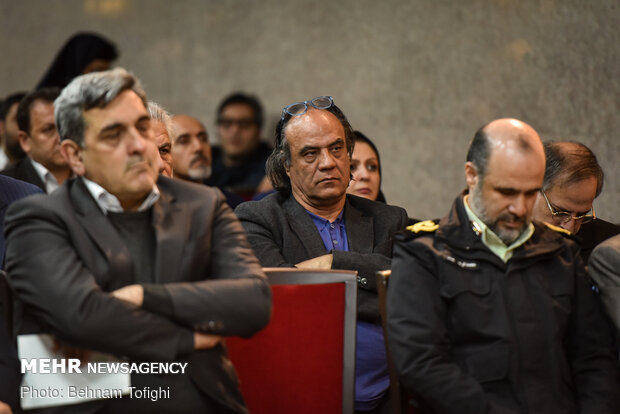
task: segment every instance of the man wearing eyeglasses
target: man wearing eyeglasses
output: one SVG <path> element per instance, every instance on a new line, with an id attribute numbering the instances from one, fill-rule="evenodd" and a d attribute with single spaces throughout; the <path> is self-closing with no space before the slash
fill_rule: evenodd
<path id="1" fill-rule="evenodd" d="M 221 145 L 213 147 L 213 174 L 206 184 L 230 191 L 249 201 L 255 193 L 263 192 L 272 189 L 265 177 L 265 163 L 271 151 L 270 147 L 261 141 L 261 132 L 264 119 L 262 106 L 256 97 L 241 92 L 237 92 L 228 96 L 220 103 L 217 113 L 217 133 Z"/>
<path id="2" fill-rule="evenodd" d="M 235 211 L 246 231 L 250 242 L 263 267 L 293 267 L 313 269 L 346 269 L 358 271 L 358 312 L 355 399 L 356 411 L 377 413 L 387 410 L 385 397 L 389 382 L 384 342 L 380 321 L 375 276 L 376 271 L 389 269 L 392 255 L 392 235 L 406 226 L 407 215 L 404 209 L 350 195 L 346 191 L 351 177 L 350 160 L 354 144 L 354 133 L 345 116 L 328 95 L 292 104 L 284 108 L 276 130 L 276 146 L 267 162 L 267 172 L 277 192 L 259 201 L 240 204 Z"/>
<path id="3" fill-rule="evenodd" d="M 620 233 L 620 226 L 608 222 L 596 217 L 593 203 L 595 199 L 601 192 L 604 180 L 604 175 L 596 157 L 590 149 L 581 143 L 573 142 L 558 142 L 544 142 L 546 161 L 545 175 L 542 188 L 536 199 L 533 212 L 534 219 L 555 225 L 577 235 L 582 241 L 581 254 L 585 264 L 594 247 L 606 239 Z"/>
<path id="4" fill-rule="evenodd" d="M 387 297 L 388 335 L 393 358 L 404 385 L 435 413 L 543 413 L 547 414 L 584 413 L 617 414 L 619 381 L 618 363 L 612 351 L 612 338 L 599 301 L 586 275 L 577 244 L 568 236 L 531 219 L 533 205 L 543 183 L 545 156 L 540 138 L 532 127 L 516 119 L 497 119 L 479 129 L 471 143 L 465 165 L 466 191 L 456 199 L 450 212 L 437 223 L 415 224 L 408 235 L 397 236 Z"/>

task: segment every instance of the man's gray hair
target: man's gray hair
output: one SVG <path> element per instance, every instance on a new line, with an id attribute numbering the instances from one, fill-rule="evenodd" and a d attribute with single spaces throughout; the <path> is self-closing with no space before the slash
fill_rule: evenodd
<path id="1" fill-rule="evenodd" d="M 132 90 L 140 97 L 146 109 L 147 105 L 146 96 L 137 78 L 122 67 L 107 71 L 91 73 L 74 78 L 63 90 L 54 103 L 56 125 L 62 141 L 69 138 L 82 147 L 86 128 L 83 116 L 84 112 L 94 108 L 104 108 L 125 90 Z"/>
<path id="2" fill-rule="evenodd" d="M 155 102 L 151 101 L 148 101 L 147 109 L 151 118 L 156 121 L 161 122 L 164 126 L 168 134 L 171 144 L 174 138 L 174 126 L 170 114 L 161 106 Z"/>

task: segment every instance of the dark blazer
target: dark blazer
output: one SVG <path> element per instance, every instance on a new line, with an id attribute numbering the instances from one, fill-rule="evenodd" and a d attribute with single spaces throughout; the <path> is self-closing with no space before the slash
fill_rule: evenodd
<path id="1" fill-rule="evenodd" d="M 0 175 L 4 175 L 10 177 L 27 182 L 36 186 L 40 188 L 44 192 L 46 191 L 44 182 L 41 179 L 31 162 L 29 157 L 25 157 L 16 163 L 10 165 L 6 168 L 4 170 L 0 171 Z"/>
<path id="2" fill-rule="evenodd" d="M 620 233 L 620 226 L 616 224 L 598 218 L 590 222 L 582 225 L 580 229 L 575 235 L 582 240 L 580 253 L 585 264 L 587 264 L 590 256 L 595 247 L 604 241 Z"/>
<path id="3" fill-rule="evenodd" d="M 190 378 L 201 391 L 233 412 L 246 412 L 238 387 L 236 375 L 222 344 L 206 351 L 193 351 L 193 331 L 199 331 L 228 336 L 250 336 L 268 324 L 271 308 L 270 289 L 257 259 L 252 253 L 241 226 L 219 191 L 205 186 L 160 177 L 158 184 L 161 196 L 152 208 L 152 224 L 156 238 L 155 277 L 158 295 L 166 297 L 171 306 L 156 306 L 146 310 L 147 303 L 157 302 L 147 294 L 154 285 L 146 285 L 143 308 L 139 308 L 112 297 L 109 292 L 132 283 L 132 260 L 122 239 L 93 199 L 80 178 L 69 180 L 51 195 L 30 197 L 11 206 L 6 218 L 7 252 L 7 272 L 16 296 L 15 318 L 20 333 L 48 332 L 73 345 L 144 361 L 187 361 Z"/>
<path id="4" fill-rule="evenodd" d="M 392 236 L 398 231 L 404 229 L 407 223 L 407 212 L 401 208 L 347 194 L 344 216 L 350 252 L 333 251 L 332 269 L 358 270 L 358 315 L 360 319 L 379 323 L 375 271 L 389 269 L 391 265 L 392 247 Z M 325 246 L 315 225 L 305 209 L 291 196 L 274 193 L 258 201 L 247 202 L 239 205 L 235 211 L 247 233 L 248 239 L 261 263 L 264 267 L 293 267 L 296 263 L 326 254 Z"/>
<path id="5" fill-rule="evenodd" d="M 618 337 L 620 339 L 620 234 L 601 243 L 595 248 L 590 257 L 588 272 L 591 277 L 599 287 L 601 299 L 616 329 Z"/>
<path id="6" fill-rule="evenodd" d="M 11 178 L 7 176 L 0 175 L 0 224 L 4 225 L 4 219 L 6 211 L 11 203 L 19 199 L 35 193 L 41 193 L 42 190 L 31 184 Z M 4 256 L 4 232 L 0 231 L 0 268 L 2 267 Z"/>

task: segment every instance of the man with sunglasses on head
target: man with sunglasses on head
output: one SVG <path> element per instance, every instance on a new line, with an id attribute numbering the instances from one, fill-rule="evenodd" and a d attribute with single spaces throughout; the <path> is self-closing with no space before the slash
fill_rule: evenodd
<path id="1" fill-rule="evenodd" d="M 213 147 L 213 174 L 206 184 L 230 191 L 249 201 L 255 193 L 263 192 L 272 189 L 265 177 L 265 163 L 271 151 L 270 147 L 261 141 L 261 132 L 264 120 L 262 106 L 257 97 L 240 92 L 235 92 L 224 99 L 220 104 L 217 111 L 217 133 L 221 145 Z"/>
<path id="2" fill-rule="evenodd" d="M 430 221 L 414 225 L 396 241 L 387 298 L 387 317 L 390 348 L 402 382 L 429 411 L 422 412 L 463 414 L 476 413 L 505 414 L 529 413 L 564 414 L 590 413 L 609 414 L 618 412 L 619 369 L 612 350 L 612 336 L 599 301 L 586 274 L 576 243 L 562 230 L 531 220 L 532 208 L 543 183 L 545 158 L 542 142 L 533 127 L 515 119 L 497 119 L 480 128 L 472 139 L 464 169 L 468 189 L 457 197 L 450 212 L 436 224 Z"/>
<path id="3" fill-rule="evenodd" d="M 354 196 L 346 193 L 351 176 L 350 161 L 354 143 L 354 133 L 345 116 L 328 95 L 285 106 L 276 129 L 275 147 L 267 162 L 267 173 L 277 192 L 259 201 L 240 204 L 235 211 L 246 231 L 249 241 L 262 265 L 268 267 L 293 267 L 313 269 L 346 269 L 358 271 L 358 309 L 355 407 L 358 412 L 385 412 L 388 408 L 386 393 L 389 383 L 384 343 L 376 294 L 375 271 L 390 269 L 392 252 L 392 235 L 406 226 L 407 215 L 404 209 Z"/>
<path id="4" fill-rule="evenodd" d="M 620 233 L 620 226 L 600 219 L 596 215 L 593 204 L 594 200 L 601 192 L 603 185 L 604 175 L 595 155 L 589 148 L 579 142 L 559 141 L 544 142 L 546 162 L 545 174 L 542 188 L 537 196 L 533 212 L 533 218 L 560 227 L 577 236 L 581 242 L 581 256 L 586 264 L 590 254 L 596 245 L 613 236 Z"/>

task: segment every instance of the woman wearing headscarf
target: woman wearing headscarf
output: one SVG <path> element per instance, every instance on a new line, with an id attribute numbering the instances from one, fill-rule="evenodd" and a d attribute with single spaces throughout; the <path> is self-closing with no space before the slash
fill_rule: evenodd
<path id="1" fill-rule="evenodd" d="M 97 34 L 91 33 L 77 33 L 67 41 L 52 63 L 47 72 L 38 84 L 36 89 L 48 87 L 53 87 L 64 88 L 74 77 L 84 74 L 96 71 L 100 71 L 109 69 L 113 61 L 117 59 L 119 53 L 115 45 L 106 39 Z"/>

